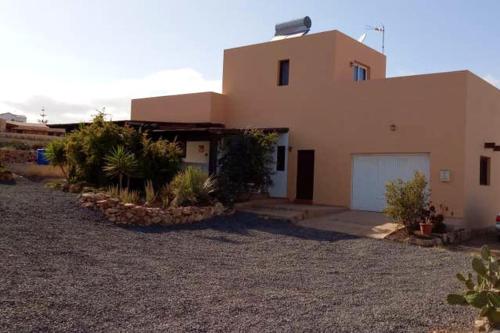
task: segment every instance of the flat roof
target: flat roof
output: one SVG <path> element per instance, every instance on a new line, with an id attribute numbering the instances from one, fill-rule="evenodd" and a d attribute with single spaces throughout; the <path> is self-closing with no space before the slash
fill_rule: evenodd
<path id="1" fill-rule="evenodd" d="M 224 124 L 218 123 L 195 122 L 193 123 L 167 122 L 144 121 L 134 120 L 121 120 L 112 122 L 120 126 L 145 127 L 153 133 L 161 134 L 162 133 L 185 133 L 192 132 L 201 133 L 203 132 L 211 134 L 235 134 L 240 133 L 251 128 L 226 128 Z M 54 124 L 47 124 L 51 128 L 57 128 L 66 129 L 67 131 L 71 131 L 77 129 L 82 125 L 87 125 L 92 123 L 90 122 L 82 122 L 80 123 Z M 289 131 L 289 129 L 284 127 L 271 127 L 267 128 L 254 128 L 267 132 L 272 132 L 285 133 Z"/>

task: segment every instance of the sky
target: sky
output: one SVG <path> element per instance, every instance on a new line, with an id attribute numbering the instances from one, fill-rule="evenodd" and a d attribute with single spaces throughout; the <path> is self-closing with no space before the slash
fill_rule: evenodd
<path id="1" fill-rule="evenodd" d="M 367 31 L 365 26 L 384 24 L 386 28 L 387 73 L 388 77 L 468 69 L 500 88 L 500 0 L 365 0 L 296 1 L 292 0 L 210 0 L 0 0 L 0 113 L 9 112 L 27 115 L 30 122 L 36 122 L 43 106 L 50 124 L 85 121 L 104 107 L 114 120 L 130 119 L 130 102 L 132 98 L 204 91 L 221 91 L 223 49 L 268 41 L 273 37 L 275 23 L 308 15 L 312 20 L 311 33 L 337 29 L 357 39 Z M 380 51 L 381 35 L 369 31 L 365 43 Z"/>

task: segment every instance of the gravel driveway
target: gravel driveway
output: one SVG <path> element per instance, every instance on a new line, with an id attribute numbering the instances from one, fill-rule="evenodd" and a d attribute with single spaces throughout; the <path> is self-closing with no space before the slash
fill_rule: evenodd
<path id="1" fill-rule="evenodd" d="M 179 331 L 199 332 L 212 331 L 241 331 L 262 332 L 266 331 L 393 332 L 428 332 L 432 329 L 453 327 L 458 330 L 470 327 L 474 314 L 466 308 L 447 306 L 444 301 L 446 294 L 461 287 L 454 279 L 454 273 L 468 269 L 469 256 L 438 249 L 427 249 L 390 242 L 359 238 L 298 228 L 286 223 L 264 220 L 251 215 L 238 214 L 234 216 L 219 218 L 193 226 L 158 229 L 125 229 L 106 223 L 98 213 L 76 207 L 74 195 L 45 189 L 42 185 L 24 180 L 14 186 L 0 185 L 0 331 L 15 332 L 126 332 Z"/>

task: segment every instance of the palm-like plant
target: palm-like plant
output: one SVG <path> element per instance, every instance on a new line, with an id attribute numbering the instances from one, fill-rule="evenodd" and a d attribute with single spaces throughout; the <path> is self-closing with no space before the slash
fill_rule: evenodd
<path id="1" fill-rule="evenodd" d="M 103 169 L 109 177 L 118 177 L 119 181 L 119 187 L 121 192 L 122 188 L 123 178 L 125 175 L 127 178 L 127 189 L 130 184 L 130 177 L 134 174 L 138 167 L 138 163 L 135 157 L 132 153 L 127 152 L 123 146 L 119 146 L 112 150 L 110 154 L 105 157 L 105 165 Z"/>
<path id="2" fill-rule="evenodd" d="M 45 150 L 45 155 L 51 164 L 57 167 L 59 167 L 65 178 L 68 179 L 68 176 L 65 168 L 68 162 L 67 159 L 65 142 L 62 140 L 54 140 L 48 144 Z"/>

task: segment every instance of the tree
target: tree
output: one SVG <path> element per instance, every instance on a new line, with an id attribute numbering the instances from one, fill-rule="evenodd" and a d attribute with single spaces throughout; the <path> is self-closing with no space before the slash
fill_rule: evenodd
<path id="1" fill-rule="evenodd" d="M 130 177 L 136 172 L 138 164 L 135 156 L 131 153 L 127 152 L 123 146 L 117 146 L 110 154 L 105 157 L 105 161 L 106 163 L 103 169 L 108 176 L 114 177 L 118 177 L 119 181 L 119 185 L 120 191 L 122 190 L 123 176 L 127 176 L 127 189 L 130 185 Z"/>

